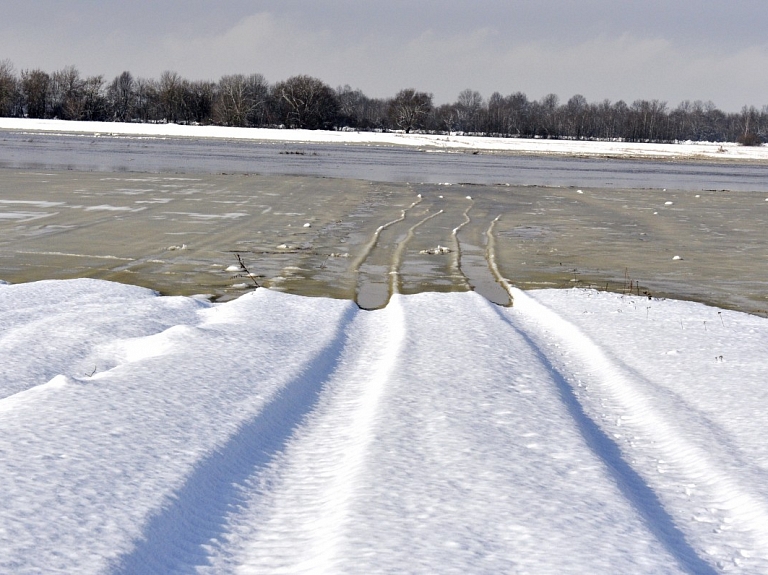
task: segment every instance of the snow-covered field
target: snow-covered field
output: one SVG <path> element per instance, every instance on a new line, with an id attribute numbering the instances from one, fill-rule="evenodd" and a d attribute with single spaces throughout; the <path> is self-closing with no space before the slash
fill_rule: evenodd
<path id="1" fill-rule="evenodd" d="M 262 129 L 166 124 L 152 124 L 43 120 L 20 118 L 0 118 L 0 129 L 96 135 L 163 137 L 221 138 L 273 142 L 320 143 L 385 146 L 405 146 L 444 151 L 474 151 L 561 156 L 601 157 L 694 160 L 698 159 L 711 160 L 768 161 L 768 147 L 744 147 L 734 143 L 689 142 L 670 144 L 661 144 L 503 138 L 492 138 L 450 135 L 407 134 L 400 132 L 378 133 L 374 132 Z"/>
<path id="2" fill-rule="evenodd" d="M 512 291 L 514 308 L 499 308 L 474 293 L 394 295 L 385 310 L 361 311 L 350 301 L 300 297 L 259 289 L 228 303 L 212 304 L 195 298 L 161 297 L 139 287 L 85 279 L 0 286 L 0 481 L 0 573 L 768 573 L 768 444 L 764 441 L 768 403 L 765 362 L 768 320 L 693 303 L 579 290 Z"/>
<path id="3" fill-rule="evenodd" d="M 384 309 L 363 312 L 352 301 L 304 297 L 260 289 L 223 304 L 201 298 L 163 297 L 143 288 L 89 279 L 0 285 L 0 573 L 534 573 L 768 573 L 768 446 L 763 438 L 768 412 L 767 376 L 768 319 L 693 303 L 575 289 L 523 292 L 507 285 L 514 307 L 498 307 L 474 292 L 394 295 Z M 512 153 L 692 159 L 768 160 L 768 149 L 706 144 L 653 145 L 335 132 L 2 119 L 0 129 L 159 137 L 204 137 L 494 151 Z"/>

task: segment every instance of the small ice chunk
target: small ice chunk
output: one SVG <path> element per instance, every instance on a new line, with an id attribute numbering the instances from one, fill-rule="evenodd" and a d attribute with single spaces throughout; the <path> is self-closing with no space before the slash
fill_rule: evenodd
<path id="1" fill-rule="evenodd" d="M 694 198 L 698 198 L 702 197 L 698 194 L 694 196 L 696 197 Z"/>
<path id="2" fill-rule="evenodd" d="M 671 201 L 667 201 L 666 200 L 665 205 L 670 206 L 668 205 L 673 205 L 673 202 Z"/>
<path id="3" fill-rule="evenodd" d="M 682 260 L 681 256 L 677 255 L 676 255 L 671 259 L 676 260 Z"/>
<path id="4" fill-rule="evenodd" d="M 229 265 L 225 270 L 225 271 L 230 272 L 234 272 L 241 271 L 241 267 L 237 265 Z"/>
<path id="5" fill-rule="evenodd" d="M 436 248 L 432 248 L 421 250 L 419 254 L 433 255 L 437 255 L 451 253 L 451 249 L 447 247 L 438 245 Z"/>
<path id="6" fill-rule="evenodd" d="M 468 196 L 467 194 L 466 199 L 471 200 L 472 200 L 472 198 L 469 194 Z"/>
<path id="7" fill-rule="evenodd" d="M 303 225 L 304 228 L 310 228 L 311 226 L 312 225 L 308 222 Z"/>
<path id="8" fill-rule="evenodd" d="M 583 192 L 580 188 L 579 190 L 577 190 L 578 195 L 579 194 L 583 194 Z"/>

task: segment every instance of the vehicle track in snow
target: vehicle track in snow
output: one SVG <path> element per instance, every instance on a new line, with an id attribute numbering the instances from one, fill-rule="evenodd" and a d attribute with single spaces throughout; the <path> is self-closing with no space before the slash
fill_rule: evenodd
<path id="1" fill-rule="evenodd" d="M 334 338 L 306 364 L 302 374 L 280 389 L 266 406 L 256 415 L 241 425 L 225 444 L 215 449 L 203 460 L 198 462 L 180 489 L 169 495 L 165 506 L 152 516 L 142 530 L 142 537 L 131 552 L 114 562 L 114 574 L 158 574 L 186 573 L 207 562 L 207 547 L 222 534 L 228 512 L 242 504 L 243 495 L 242 486 L 264 472 L 283 449 L 296 429 L 315 407 L 327 381 L 336 368 L 343 351 L 349 327 L 358 311 L 350 305 L 338 324 Z"/>
<path id="2" fill-rule="evenodd" d="M 642 376 L 602 349 L 575 325 L 520 290 L 511 288 L 516 303 L 515 316 L 520 318 L 522 328 L 558 376 L 564 401 L 570 406 L 588 441 L 614 472 L 625 493 L 681 563 L 695 573 L 715 572 L 708 560 L 720 568 L 734 567 L 750 569 L 750 557 L 768 558 L 768 505 L 763 496 L 743 488 L 738 476 L 729 473 L 727 468 L 698 437 L 712 437 L 708 430 L 685 431 L 661 409 L 659 396 L 647 393 L 649 386 Z M 711 550 L 707 559 L 694 553 L 694 549 Z M 759 563 L 751 567 L 754 572 L 762 571 L 766 565 Z M 688 500 L 681 505 L 679 491 L 684 491 Z M 699 526 L 714 525 L 713 529 Z"/>
<path id="3" fill-rule="evenodd" d="M 374 262 L 372 256 L 378 245 L 382 232 L 406 220 L 408 213 L 422 202 L 422 198 L 418 196 L 418 199 L 402 210 L 400 217 L 385 223 L 378 227 L 360 252 L 359 256 L 352 262 L 351 269 L 356 278 L 356 285 L 355 300 L 362 309 L 373 309 L 385 306 L 391 295 L 390 278 L 386 274 L 386 262 Z M 375 277 L 381 277 L 384 274 L 387 279 L 386 283 L 382 280 L 374 281 Z M 367 264 L 371 269 L 364 269 Z"/>
<path id="4" fill-rule="evenodd" d="M 390 294 L 402 293 L 402 280 L 400 271 L 403 264 L 403 255 L 414 236 L 416 230 L 432 219 L 444 213 L 443 209 L 438 211 L 425 217 L 409 228 L 404 238 L 398 242 L 396 247 L 392 255 L 392 260 L 391 269 L 389 273 L 390 279 Z"/>
<path id="5" fill-rule="evenodd" d="M 210 565 L 200 571 L 214 573 L 241 571 L 272 572 L 288 569 L 292 573 L 338 573 L 341 564 L 348 564 L 349 558 L 344 556 L 345 543 L 355 531 L 348 518 L 350 507 L 357 497 L 361 473 L 374 462 L 369 461 L 369 449 L 376 436 L 380 421 L 379 406 L 394 372 L 400 364 L 405 337 L 405 317 L 398 295 L 392 297 L 386 308 L 373 314 L 359 312 L 346 332 L 337 369 L 327 377 L 322 396 L 286 444 L 281 454 L 263 476 L 253 475 L 243 483 L 250 496 L 227 516 L 228 528 L 211 547 Z"/>

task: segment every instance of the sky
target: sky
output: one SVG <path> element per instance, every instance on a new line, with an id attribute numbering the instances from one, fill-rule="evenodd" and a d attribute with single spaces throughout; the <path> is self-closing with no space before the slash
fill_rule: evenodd
<path id="1" fill-rule="evenodd" d="M 479 91 L 486 99 L 495 91 L 505 95 L 520 91 L 535 100 L 554 92 L 562 102 L 579 93 L 590 101 L 659 99 L 674 107 L 684 100 L 712 101 L 724 111 L 739 111 L 743 105 L 768 105 L 768 35 L 768 3 L 763 0 L 712 1 L 708 0 L 470 0 L 222 0 L 4 0 L 0 25 L 0 60 L 9 59 L 17 70 L 39 68 L 49 72 L 74 64 L 83 75 L 103 74 L 108 80 L 126 70 L 143 77 L 158 77 L 166 69 L 190 79 L 215 80 L 229 73 L 261 73 L 272 83 L 300 73 L 318 77 L 334 87 L 347 84 L 373 97 L 388 97 L 407 87 L 432 93 L 437 104 L 451 102 L 466 88 Z"/>

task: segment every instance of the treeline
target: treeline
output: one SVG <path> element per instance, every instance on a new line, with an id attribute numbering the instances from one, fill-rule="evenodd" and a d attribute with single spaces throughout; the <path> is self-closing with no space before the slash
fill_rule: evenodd
<path id="1" fill-rule="evenodd" d="M 435 106 L 431 94 L 410 89 L 402 90 L 390 98 L 371 98 L 347 86 L 332 88 L 317 78 L 301 75 L 271 84 L 260 74 L 223 76 L 217 81 L 190 81 L 173 72 L 163 72 L 158 79 L 137 78 L 127 71 L 109 81 L 101 75 L 83 77 L 73 65 L 51 73 L 38 69 L 16 72 L 10 60 L 0 61 L 0 116 L 103 121 L 200 124 L 248 127 L 279 127 L 312 129 L 385 131 L 396 130 L 530 138 L 623 140 L 637 142 L 724 141 L 755 145 L 768 141 L 768 107 L 745 106 L 739 113 L 724 113 L 711 102 L 685 101 L 673 108 L 658 100 L 588 102 L 582 95 L 575 95 L 563 104 L 554 93 L 533 101 L 520 91 L 507 96 L 495 92 L 487 100 L 474 90 L 463 90 L 454 103 Z"/>

